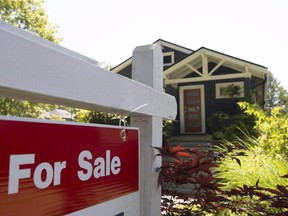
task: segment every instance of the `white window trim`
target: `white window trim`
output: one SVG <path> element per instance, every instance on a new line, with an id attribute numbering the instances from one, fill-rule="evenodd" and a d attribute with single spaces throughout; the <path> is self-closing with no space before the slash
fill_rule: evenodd
<path id="1" fill-rule="evenodd" d="M 229 98 L 229 96 L 227 95 L 223 95 L 219 94 L 221 93 L 220 89 L 223 88 L 225 88 L 232 84 L 240 86 L 241 90 L 240 95 L 236 96 L 236 98 L 243 98 L 245 96 L 244 91 L 244 82 L 242 81 L 238 82 L 230 82 L 220 83 L 216 83 L 215 89 L 216 93 L 216 99 L 222 99 Z"/>
<path id="2" fill-rule="evenodd" d="M 164 61 L 164 56 L 171 56 L 171 62 L 170 63 L 166 63 L 166 65 L 163 61 L 163 66 L 169 66 L 175 63 L 174 52 L 173 51 L 171 52 L 164 52 L 163 55 L 163 59 Z"/>
<path id="3" fill-rule="evenodd" d="M 205 91 L 204 85 L 195 85 L 191 86 L 183 86 L 179 87 L 180 109 L 180 133 L 182 134 L 188 134 L 186 133 L 185 133 L 184 110 L 184 90 L 191 89 L 200 89 L 201 95 L 201 109 L 202 127 L 202 131 L 199 133 L 206 133 L 205 108 L 205 98 L 204 89 Z"/>

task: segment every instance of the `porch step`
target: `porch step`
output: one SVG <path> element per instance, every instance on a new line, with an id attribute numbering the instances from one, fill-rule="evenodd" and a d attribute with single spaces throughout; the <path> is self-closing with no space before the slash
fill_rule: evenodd
<path id="1" fill-rule="evenodd" d="M 168 142 L 171 147 L 172 147 L 176 146 L 180 144 L 185 148 L 196 148 L 203 151 L 207 150 L 211 150 L 213 147 L 212 141 L 212 137 L 209 135 L 186 135 L 184 136 L 175 136 L 168 139 Z M 190 184 L 183 184 L 178 187 L 177 191 L 181 193 L 187 194 L 191 193 L 191 192 L 195 186 L 196 185 Z M 163 161 L 165 160 L 164 158 Z"/>
<path id="2" fill-rule="evenodd" d="M 203 150 L 211 149 L 212 147 L 212 140 L 211 136 L 207 135 L 187 135 L 183 136 L 175 136 L 168 139 L 168 144 L 169 142 L 170 146 L 176 146 L 180 144 L 185 148 L 197 148 Z"/>

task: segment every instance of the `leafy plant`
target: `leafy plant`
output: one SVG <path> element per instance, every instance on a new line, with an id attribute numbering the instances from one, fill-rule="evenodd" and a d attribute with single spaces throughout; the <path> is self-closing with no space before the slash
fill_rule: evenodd
<path id="1" fill-rule="evenodd" d="M 216 192 L 221 191 L 220 187 L 213 175 L 213 170 L 217 165 L 214 159 L 208 156 L 207 153 L 199 151 L 198 149 L 190 149 L 182 148 L 181 145 L 174 147 L 170 147 L 168 144 L 161 148 L 155 148 L 160 152 L 155 156 L 163 156 L 163 164 L 161 168 L 159 168 L 159 183 L 162 187 L 163 200 L 162 207 L 163 214 L 168 215 L 192 215 L 188 213 L 193 209 L 193 212 L 199 214 L 212 212 L 217 208 L 218 204 L 223 197 L 218 195 Z M 187 192 L 181 192 L 180 190 L 183 185 L 189 186 Z M 183 202 L 177 202 L 180 198 Z M 178 208 L 180 203 L 182 207 Z"/>
<path id="2" fill-rule="evenodd" d="M 167 139 L 169 139 L 172 135 L 173 125 L 173 121 L 171 120 L 164 120 L 163 123 L 163 130 L 162 134 L 163 138 L 163 143 L 164 145 L 167 141 Z"/>
<path id="3" fill-rule="evenodd" d="M 49 22 L 47 14 L 44 7 L 44 0 L 0 0 L 0 20 L 11 24 L 19 28 L 24 29 L 30 32 L 55 43 L 58 43 L 63 39 L 56 36 L 58 30 L 57 26 Z"/>
<path id="4" fill-rule="evenodd" d="M 273 108 L 278 106 L 282 107 L 285 112 L 287 112 L 288 108 L 288 91 L 282 86 L 281 85 L 273 75 L 272 73 L 269 80 L 267 98 L 267 102 L 266 106 L 270 109 L 274 109 Z"/>
<path id="5" fill-rule="evenodd" d="M 238 178 L 239 185 L 234 185 L 225 189 L 224 184 L 220 183 L 221 179 L 214 173 L 218 167 L 218 161 L 222 162 L 224 154 L 211 154 L 214 152 L 203 152 L 196 149 L 191 149 L 182 148 L 181 145 L 172 148 L 168 144 L 161 148 L 155 148 L 160 152 L 156 155 L 164 157 L 162 166 L 159 170 L 159 182 L 162 187 L 162 215 L 174 216 L 187 215 L 280 215 L 288 215 L 288 186 L 285 184 L 286 180 L 280 181 L 273 187 L 260 185 L 262 178 L 258 179 L 255 183 L 242 184 Z M 245 148 L 240 148 L 236 147 L 226 148 L 232 160 L 244 156 L 243 151 Z M 235 160 L 239 170 L 245 162 L 241 158 L 240 162 Z M 181 191 L 184 186 L 188 186 L 185 191 Z M 288 174 L 281 176 L 287 178 Z"/>
<path id="6" fill-rule="evenodd" d="M 106 124 L 113 125 L 119 125 L 120 117 L 119 115 L 115 114 L 99 112 L 85 110 L 81 109 L 77 109 L 76 114 L 76 120 L 81 122 L 90 123 Z M 126 118 L 125 121 L 127 120 Z"/>
<path id="7" fill-rule="evenodd" d="M 208 120 L 208 126 L 213 138 L 216 140 L 226 140 L 231 141 L 235 139 L 235 137 L 243 137 L 243 132 L 248 133 L 252 136 L 256 136 L 256 131 L 254 128 L 255 124 L 255 120 L 254 116 L 250 116 L 242 112 L 237 114 L 231 115 L 221 112 L 217 112 L 212 115 Z"/>
<path id="8" fill-rule="evenodd" d="M 241 95 L 241 87 L 239 85 L 233 84 L 231 84 L 225 88 L 223 94 L 231 98 L 234 98 Z"/>
<path id="9" fill-rule="evenodd" d="M 249 185 L 253 185 L 257 180 L 261 179 L 261 185 L 264 187 L 274 188 L 278 184 L 283 184 L 287 183 L 285 179 L 280 179 L 279 176 L 283 175 L 288 172 L 288 165 L 287 160 L 278 158 L 272 157 L 266 154 L 264 150 L 259 146 L 257 139 L 253 138 L 247 136 L 246 139 L 242 139 L 238 138 L 236 144 L 232 142 L 227 142 L 223 144 L 221 150 L 219 154 L 220 158 L 219 165 L 217 169 L 216 177 L 221 178 L 223 183 L 225 183 L 225 189 L 231 189 L 240 186 L 243 184 Z"/>
<path id="10" fill-rule="evenodd" d="M 269 114 L 255 105 L 251 105 L 245 102 L 240 102 L 239 104 L 242 109 L 244 109 L 246 114 L 252 115 L 256 117 L 256 123 L 255 128 L 259 133 L 258 141 L 260 146 L 266 152 L 272 156 L 282 158 L 282 157 L 287 158 L 288 154 L 288 113 L 283 112 L 283 108 L 279 107 L 273 108 Z"/>

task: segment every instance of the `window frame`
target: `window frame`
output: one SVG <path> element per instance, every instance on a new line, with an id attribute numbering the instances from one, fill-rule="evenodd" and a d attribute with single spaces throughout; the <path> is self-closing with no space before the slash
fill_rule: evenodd
<path id="1" fill-rule="evenodd" d="M 230 82 L 220 83 L 216 83 L 215 87 L 216 99 L 225 99 L 229 98 L 229 95 L 225 95 L 221 94 L 221 90 L 222 88 L 226 88 L 231 85 L 233 84 L 236 85 L 240 86 L 241 90 L 241 91 L 240 95 L 235 96 L 235 98 L 241 98 L 245 97 L 244 84 L 243 80 L 238 82 Z"/>
<path id="2" fill-rule="evenodd" d="M 175 62 L 175 56 L 173 51 L 169 52 L 167 52 L 163 53 L 163 66 L 169 66 L 174 64 Z M 169 63 L 164 63 L 164 57 L 166 56 L 171 56 L 171 62 Z"/>

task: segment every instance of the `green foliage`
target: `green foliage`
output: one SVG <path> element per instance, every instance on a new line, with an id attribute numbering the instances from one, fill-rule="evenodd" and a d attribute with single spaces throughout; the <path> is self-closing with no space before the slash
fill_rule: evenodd
<path id="1" fill-rule="evenodd" d="M 221 159 L 217 172 L 216 176 L 222 179 L 226 186 L 226 189 L 231 189 L 240 186 L 244 184 L 249 185 L 254 185 L 259 179 L 261 186 L 266 187 L 275 188 L 278 183 L 283 185 L 288 184 L 288 181 L 279 177 L 282 176 L 288 172 L 288 165 L 287 160 L 278 158 L 274 158 L 266 154 L 264 150 L 261 147 L 257 146 L 257 140 L 253 140 L 252 137 L 250 141 L 246 140 L 239 140 L 240 144 L 243 148 L 235 150 L 235 145 L 231 143 L 225 143 L 224 147 L 227 151 L 227 146 L 234 147 L 234 151 L 230 152 L 226 151 L 225 153 L 225 157 Z"/>
<path id="2" fill-rule="evenodd" d="M 239 96 L 241 93 L 241 87 L 238 85 L 232 84 L 228 86 L 227 86 L 224 91 L 224 95 L 226 95 L 230 97 L 231 98 L 233 98 Z"/>
<path id="3" fill-rule="evenodd" d="M 22 29 L 24 29 L 30 32 L 55 43 L 59 43 L 62 39 L 56 36 L 58 29 L 59 28 L 48 21 L 48 16 L 43 6 L 44 2 L 43 0 L 0 0 L 0 20 L 6 22 Z M 41 116 L 45 110 L 48 111 L 55 107 L 54 105 L 47 105 L 25 101 L 13 99 L 3 98 L 3 96 L 0 100 L 0 114 L 5 115 L 27 117 L 41 117 Z"/>
<path id="4" fill-rule="evenodd" d="M 105 124 L 114 125 L 119 125 L 120 117 L 119 115 L 115 114 L 105 113 L 101 112 L 89 111 L 87 110 L 79 109 L 77 110 L 76 111 L 76 120 L 80 122 L 91 123 Z M 126 121 L 127 123 L 127 119 L 123 119 Z"/>
<path id="5" fill-rule="evenodd" d="M 13 116 L 25 117 L 42 118 L 42 116 L 45 111 L 54 109 L 60 107 L 56 105 L 53 105 L 36 103 L 20 100 L 5 98 L 0 98 L 0 115 Z"/>
<path id="6" fill-rule="evenodd" d="M 251 136 L 255 136 L 256 135 L 256 131 L 254 130 L 255 122 L 255 118 L 244 113 L 240 113 L 232 115 L 230 115 L 226 113 L 221 112 L 217 112 L 212 115 L 208 120 L 208 126 L 213 138 L 216 140 L 226 140 L 230 141 L 235 139 L 235 137 L 242 137 L 243 135 L 243 131 L 248 133 L 248 131 Z"/>
<path id="7" fill-rule="evenodd" d="M 44 0 L 0 0 L 0 20 L 4 21 L 13 25 L 20 28 L 24 29 L 41 37 L 51 41 L 55 43 L 59 43 L 62 39 L 56 36 L 58 31 L 58 27 L 48 21 L 48 16 L 44 8 L 43 3 L 44 5 Z"/>
<path id="8" fill-rule="evenodd" d="M 273 205 L 271 205 L 271 193 L 268 191 L 278 190 L 279 185 L 287 185 L 288 181 L 287 178 L 281 178 L 288 173 L 288 167 L 287 160 L 273 157 L 265 152 L 259 144 L 258 140 L 248 136 L 244 139 L 238 139 L 237 142 L 227 142 L 223 145 L 219 155 L 220 159 L 219 165 L 215 174 L 216 178 L 221 179 L 221 183 L 226 186 L 222 187 L 226 191 L 224 195 L 233 201 L 233 208 L 245 208 L 249 209 L 251 215 L 259 215 L 260 212 L 265 215 L 269 215 L 273 213 L 277 213 L 285 211 L 287 213 L 282 207 L 279 209 Z M 227 208 L 225 212 L 231 213 L 231 208 Z M 285 199 L 288 200 L 288 193 Z M 244 213 L 240 215 L 248 215 Z"/>
<path id="9" fill-rule="evenodd" d="M 0 98 L 0 114 L 3 115 L 12 115 L 24 117 L 35 117 L 35 118 L 41 115 L 44 111 L 41 107 L 37 106 L 33 106 L 35 105 L 26 101 L 21 101 L 12 99 L 4 98 Z"/>
<path id="10" fill-rule="evenodd" d="M 262 177 L 267 179 L 266 175 L 274 171 L 280 167 L 270 167 L 271 160 L 266 161 L 267 157 L 261 157 L 253 162 L 255 166 L 250 169 L 251 161 L 246 162 L 249 169 L 247 169 L 248 173 L 241 173 L 241 169 L 246 161 L 243 161 L 244 156 L 244 152 L 249 153 L 244 157 L 254 158 L 250 155 L 250 149 L 255 143 L 248 148 L 240 149 L 235 151 L 235 145 L 231 144 L 233 151 L 228 151 L 229 147 L 221 159 L 220 168 L 225 160 L 229 167 L 231 163 L 235 165 L 235 171 L 230 180 L 226 178 L 226 173 L 231 171 L 226 169 L 219 173 L 219 169 L 215 159 L 216 154 L 211 158 L 211 152 L 205 152 L 194 149 L 185 149 L 180 146 L 172 147 L 168 145 L 161 148 L 156 148 L 159 153 L 155 156 L 160 156 L 164 157 L 163 163 L 159 170 L 159 182 L 162 187 L 162 215 L 170 216 L 195 215 L 224 215 L 241 215 L 246 216 L 255 215 L 287 215 L 288 211 L 288 187 L 287 182 L 288 174 L 280 176 L 276 176 L 279 172 L 273 176 L 277 181 L 273 180 L 272 184 L 262 184 Z M 255 172 L 260 168 L 258 179 L 253 179 L 246 184 L 243 181 L 243 175 L 248 176 L 255 175 Z M 241 163 L 232 161 L 237 157 L 241 157 Z M 287 166 L 284 160 L 282 164 L 285 168 L 283 172 L 287 171 Z M 182 186 L 186 186 L 185 193 L 181 192 Z M 222 177 L 224 183 L 227 183 L 225 188 L 219 177 Z M 267 169 L 267 165 L 269 167 L 268 171 L 262 174 L 260 172 Z M 235 180 L 239 184 L 233 184 Z M 279 165 L 282 162 L 278 160 Z"/>
<path id="11" fill-rule="evenodd" d="M 287 112 L 288 108 L 288 93 L 286 89 L 282 86 L 280 84 L 274 76 L 271 76 L 270 79 L 268 90 L 268 95 L 267 93 L 268 98 L 267 102 L 267 106 L 269 109 L 273 109 L 275 107 L 279 106 L 283 108 L 283 110 Z"/>
<path id="12" fill-rule="evenodd" d="M 215 192 L 221 189 L 213 176 L 212 171 L 217 165 L 214 160 L 205 153 L 195 149 L 189 150 L 191 149 L 182 148 L 181 145 L 175 147 L 171 147 L 167 143 L 163 148 L 154 147 L 159 153 L 155 156 L 164 156 L 163 165 L 159 169 L 159 183 L 162 187 L 162 193 L 163 197 L 162 201 L 162 211 L 164 215 L 190 215 L 191 211 L 193 211 L 194 215 L 200 215 L 212 212 L 217 209 L 217 203 L 221 200 L 221 196 L 218 196 Z M 180 187 L 187 184 L 191 186 L 185 194 L 178 191 Z M 183 200 L 182 202 L 177 201 L 177 199 Z M 178 208 L 180 204 L 182 208 Z"/>
<path id="13" fill-rule="evenodd" d="M 173 125 L 173 121 L 171 120 L 164 120 L 163 123 L 163 134 L 162 132 L 163 138 L 163 144 L 166 144 L 167 139 L 169 139 L 172 135 Z"/>
<path id="14" fill-rule="evenodd" d="M 256 117 L 256 123 L 255 128 L 259 133 L 258 141 L 261 148 L 267 153 L 272 156 L 281 158 L 283 157 L 287 159 L 288 151 L 288 113 L 283 112 L 283 108 L 279 107 L 275 107 L 270 113 L 267 113 L 255 105 L 251 105 L 244 102 L 238 103 L 242 109 L 245 109 L 245 113 L 252 115 Z"/>
<path id="15" fill-rule="evenodd" d="M 254 138 L 247 133 L 247 129 L 241 131 L 241 137 L 237 137 L 234 133 L 232 140 L 223 142 L 222 147 L 215 152 L 210 151 L 205 153 L 201 152 L 196 149 L 184 149 L 180 146 L 174 147 L 165 146 L 159 150 L 159 155 L 166 157 L 169 156 L 174 160 L 164 160 L 163 166 L 160 168 L 159 181 L 163 187 L 165 196 L 162 201 L 163 215 L 169 215 L 173 216 L 184 215 L 256 215 L 288 215 L 288 179 L 287 134 L 287 114 L 283 112 L 283 108 L 277 107 L 267 113 L 255 105 L 251 105 L 245 102 L 240 102 L 240 106 L 248 116 L 254 118 L 254 130 L 258 136 Z M 226 130 L 223 115 L 219 115 L 212 118 L 215 130 L 219 127 Z M 187 194 L 180 193 L 179 189 L 187 183 L 191 185 Z M 210 162 L 203 166 L 201 160 Z M 202 173 L 201 178 L 197 178 L 199 170 Z M 193 153 L 190 157 L 186 153 Z M 231 122 L 235 123 L 235 119 Z M 172 187 L 173 189 L 167 190 Z"/>

